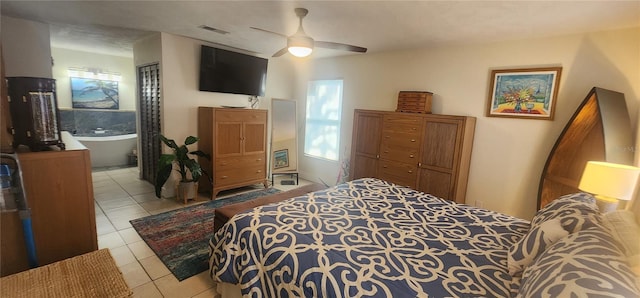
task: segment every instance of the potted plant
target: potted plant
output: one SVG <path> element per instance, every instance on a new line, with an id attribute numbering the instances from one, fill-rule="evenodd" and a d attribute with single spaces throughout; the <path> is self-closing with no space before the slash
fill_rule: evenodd
<path id="1" fill-rule="evenodd" d="M 192 159 L 189 155 L 190 154 L 210 159 L 209 155 L 199 150 L 189 152 L 187 146 L 197 142 L 199 138 L 192 136 L 186 138 L 183 145 L 178 146 L 174 140 L 168 139 L 160 134 L 160 140 L 174 152 L 170 154 L 162 154 L 159 159 L 155 187 L 155 194 L 160 199 L 162 188 L 170 176 L 175 163 L 177 166 L 177 170 L 180 174 L 180 180 L 177 186 L 177 194 L 178 198 L 186 202 L 188 198 L 189 189 L 194 189 L 197 195 L 197 182 L 203 174 L 209 176 L 202 169 L 196 159 Z"/>

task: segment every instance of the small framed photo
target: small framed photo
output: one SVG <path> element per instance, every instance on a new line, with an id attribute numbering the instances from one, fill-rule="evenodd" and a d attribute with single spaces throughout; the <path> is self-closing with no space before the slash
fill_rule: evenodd
<path id="1" fill-rule="evenodd" d="M 289 167 L 289 160 L 288 149 L 284 149 L 280 150 L 274 151 L 274 169 Z"/>
<path id="2" fill-rule="evenodd" d="M 489 91 L 487 113 L 487 117 L 504 117 L 553 120 L 554 114 L 554 109 L 558 91 L 562 68 L 560 67 L 550 67 L 546 68 L 509 69 L 499 70 L 492 70 Z"/>

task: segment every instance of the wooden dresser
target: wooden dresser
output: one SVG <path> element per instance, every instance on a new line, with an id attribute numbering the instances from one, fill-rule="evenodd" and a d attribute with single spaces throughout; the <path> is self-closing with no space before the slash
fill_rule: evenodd
<path id="1" fill-rule="evenodd" d="M 200 163 L 204 170 L 212 176 L 213 185 L 199 181 L 199 191 L 211 191 L 213 200 L 220 191 L 260 183 L 267 187 L 266 160 L 267 110 L 198 107 L 198 149 L 211 155 L 211 160 L 199 158 Z"/>
<path id="2" fill-rule="evenodd" d="M 464 203 L 476 120 L 474 117 L 428 114 L 413 114 L 394 112 L 366 110 L 355 110 L 351 159 L 352 163 L 350 176 L 354 179 L 365 177 L 375 177 L 422 191 L 433 195 L 460 203 Z"/>
<path id="3" fill-rule="evenodd" d="M 97 250 L 98 246 L 96 228 L 95 209 L 91 169 L 90 151 L 64 131 L 61 138 L 68 150 L 22 153 L 18 154 L 22 169 L 22 173 L 29 206 L 31 210 L 32 224 L 37 257 L 40 266 Z M 0 255 L 1 276 L 15 273 L 29 269 L 21 224 L 17 211 L 8 211 L 1 214 Z"/>

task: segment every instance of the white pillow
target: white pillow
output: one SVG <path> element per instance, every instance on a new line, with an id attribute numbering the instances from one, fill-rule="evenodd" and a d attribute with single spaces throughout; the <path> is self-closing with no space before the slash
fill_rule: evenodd
<path id="1" fill-rule="evenodd" d="M 627 210 L 617 210 L 603 214 L 603 222 L 609 229 L 614 239 L 616 239 L 627 258 L 630 266 L 634 267 L 640 265 L 640 227 L 636 222 L 634 213 Z"/>

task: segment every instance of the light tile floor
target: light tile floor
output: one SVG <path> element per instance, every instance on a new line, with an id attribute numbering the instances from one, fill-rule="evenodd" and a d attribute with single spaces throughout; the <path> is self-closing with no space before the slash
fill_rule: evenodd
<path id="1" fill-rule="evenodd" d="M 133 291 L 135 297 L 176 297 L 214 297 L 216 293 L 214 289 L 215 285 L 206 271 L 179 282 L 131 226 L 130 220 L 185 207 L 185 205 L 173 199 L 159 199 L 155 197 L 153 185 L 139 178 L 138 167 L 107 170 L 96 170 L 92 173 L 94 189 L 96 221 L 99 248 L 109 248 L 128 285 Z M 274 187 L 286 191 L 311 182 L 300 179 L 300 185 L 280 185 L 280 180 L 289 180 L 289 176 L 276 176 Z M 196 201 L 190 201 L 187 205 L 199 204 L 208 201 L 208 197 L 201 196 Z M 237 193 L 227 192 L 217 196 L 221 198 Z M 255 187 L 260 188 L 261 184 Z"/>

